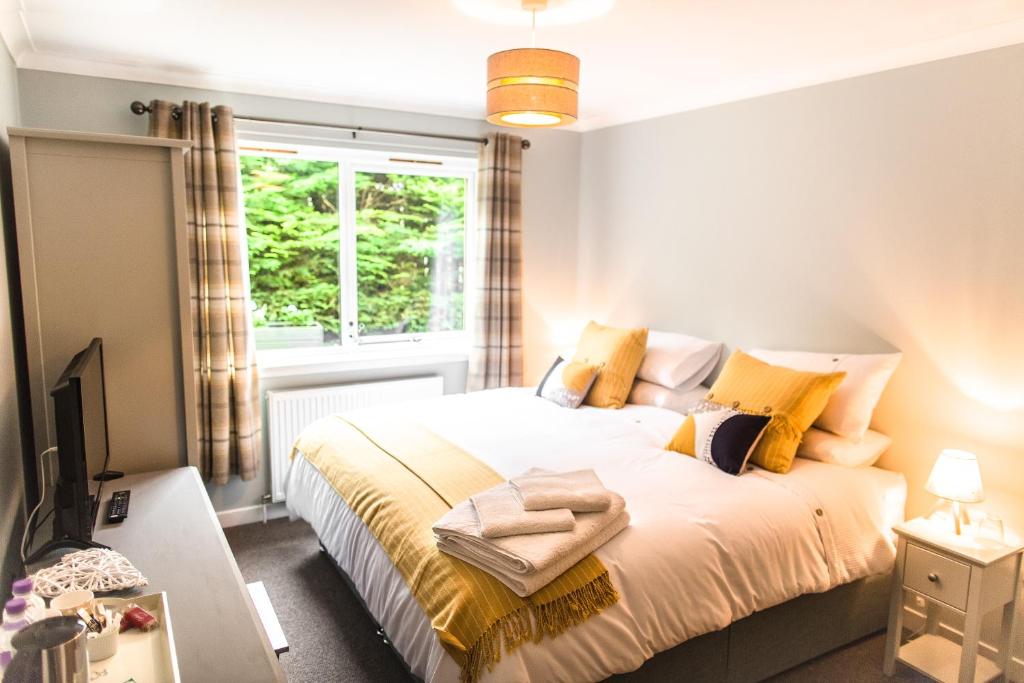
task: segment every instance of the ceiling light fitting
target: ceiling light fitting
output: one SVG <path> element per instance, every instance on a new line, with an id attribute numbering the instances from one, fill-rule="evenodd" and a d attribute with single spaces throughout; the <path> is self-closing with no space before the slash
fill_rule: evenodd
<path id="1" fill-rule="evenodd" d="M 578 118 L 578 89 L 580 60 L 575 56 L 566 52 L 536 47 L 536 12 L 547 9 L 547 0 L 522 0 L 522 9 L 531 13 L 531 47 L 506 50 L 491 55 L 488 59 L 487 120 L 493 124 L 514 127 L 552 127 L 570 124 Z"/>

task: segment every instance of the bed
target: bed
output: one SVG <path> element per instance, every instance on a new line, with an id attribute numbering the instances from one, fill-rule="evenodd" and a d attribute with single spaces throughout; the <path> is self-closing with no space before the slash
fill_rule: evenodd
<path id="1" fill-rule="evenodd" d="M 501 389 L 390 406 L 388 410 L 403 412 L 508 478 L 536 466 L 562 470 L 592 467 L 607 486 L 624 496 L 631 518 L 630 526 L 597 551 L 621 597 L 615 605 L 555 638 L 527 644 L 504 656 L 484 680 L 594 681 L 636 670 L 656 654 L 713 634 L 806 594 L 839 595 L 835 588 L 887 577 L 896 553 L 889 529 L 903 517 L 906 488 L 903 476 L 876 468 L 848 468 L 800 459 L 786 476 L 757 469 L 735 478 L 699 461 L 662 449 L 683 419 L 680 414 L 657 407 L 630 405 L 621 410 L 586 408 L 568 410 L 534 396 L 530 389 Z M 289 471 L 286 490 L 288 510 L 311 524 L 325 549 L 349 579 L 370 612 L 414 675 L 427 681 L 458 681 L 459 669 L 438 642 L 425 615 L 380 544 L 324 477 L 298 452 Z M 758 628 L 772 629 L 771 620 Z"/>

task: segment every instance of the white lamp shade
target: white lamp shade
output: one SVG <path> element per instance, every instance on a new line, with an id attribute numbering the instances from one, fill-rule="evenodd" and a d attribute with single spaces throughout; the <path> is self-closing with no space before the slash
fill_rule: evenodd
<path id="1" fill-rule="evenodd" d="M 952 449 L 946 449 L 941 452 L 932 470 L 926 485 L 926 490 L 942 498 L 963 503 L 977 503 L 985 499 L 980 472 L 976 456 L 970 452 Z"/>

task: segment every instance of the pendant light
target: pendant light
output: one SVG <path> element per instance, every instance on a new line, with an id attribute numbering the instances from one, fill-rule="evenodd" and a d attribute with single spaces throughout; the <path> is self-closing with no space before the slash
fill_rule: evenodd
<path id="1" fill-rule="evenodd" d="M 488 58 L 487 119 L 492 124 L 514 127 L 552 127 L 570 124 L 577 120 L 579 69 L 580 63 L 577 57 L 566 52 L 536 47 L 536 13 L 547 8 L 548 0 L 522 0 L 522 9 L 532 13 L 531 47 L 506 50 L 493 54 Z"/>

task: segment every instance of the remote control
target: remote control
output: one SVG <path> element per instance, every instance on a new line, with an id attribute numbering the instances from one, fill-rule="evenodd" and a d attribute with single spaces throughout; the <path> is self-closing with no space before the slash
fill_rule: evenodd
<path id="1" fill-rule="evenodd" d="M 112 495 L 109 505 L 106 519 L 107 523 L 121 523 L 127 516 L 130 494 L 130 490 L 122 490 L 120 491 L 115 491 Z"/>

